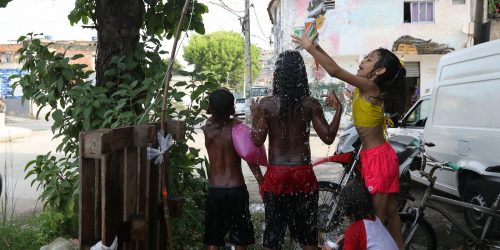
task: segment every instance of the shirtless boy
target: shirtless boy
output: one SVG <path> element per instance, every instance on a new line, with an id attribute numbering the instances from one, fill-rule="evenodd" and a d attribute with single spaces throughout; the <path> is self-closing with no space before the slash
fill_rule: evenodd
<path id="1" fill-rule="evenodd" d="M 233 146 L 232 135 L 232 127 L 239 122 L 235 118 L 230 118 L 235 112 L 233 95 L 226 89 L 221 88 L 210 94 L 208 113 L 212 115 L 207 121 L 203 129 L 205 137 L 205 145 L 208 152 L 210 164 L 209 178 L 210 184 L 208 192 L 205 222 L 204 244 L 206 244 L 208 249 L 218 249 L 225 246 L 224 237 L 229 231 L 229 243 L 236 245 L 236 249 L 246 249 L 246 246 L 255 243 L 253 225 L 250 219 L 249 204 L 249 194 L 246 187 L 241 167 L 241 159 L 237 154 Z M 259 166 L 249 164 L 260 186 L 263 177 Z"/>

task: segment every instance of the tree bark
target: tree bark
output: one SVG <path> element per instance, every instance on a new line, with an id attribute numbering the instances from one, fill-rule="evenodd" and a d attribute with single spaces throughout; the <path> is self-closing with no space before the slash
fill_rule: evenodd
<path id="1" fill-rule="evenodd" d="M 113 79 L 108 79 L 103 75 L 108 69 L 112 68 L 111 60 L 113 56 L 126 56 L 135 52 L 140 38 L 140 30 L 143 24 L 144 4 L 143 0 L 100 0 L 95 1 L 96 7 L 96 16 L 98 36 L 97 47 L 96 72 L 96 86 L 102 86 L 109 81 L 113 81 Z M 145 76 L 139 65 L 137 68 L 133 70 L 133 74 L 138 80 L 142 80 Z"/>

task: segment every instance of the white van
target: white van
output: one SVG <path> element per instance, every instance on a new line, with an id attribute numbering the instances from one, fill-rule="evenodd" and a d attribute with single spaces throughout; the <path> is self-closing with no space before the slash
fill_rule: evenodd
<path id="1" fill-rule="evenodd" d="M 449 161 L 457 164 L 462 167 L 459 172 L 443 171 L 437 172 L 436 188 L 459 197 L 465 201 L 485 206 L 491 206 L 492 201 L 500 191 L 500 39 L 448 54 L 442 57 L 439 63 L 430 102 L 430 111 L 424 127 L 423 141 L 435 143 L 435 147 L 426 147 L 426 152 L 433 157 L 441 161 Z M 476 225 L 481 225 L 480 221 L 473 221 L 475 216 L 466 214 L 466 220 Z M 412 173 L 412 179 L 422 181 L 418 174 Z"/>

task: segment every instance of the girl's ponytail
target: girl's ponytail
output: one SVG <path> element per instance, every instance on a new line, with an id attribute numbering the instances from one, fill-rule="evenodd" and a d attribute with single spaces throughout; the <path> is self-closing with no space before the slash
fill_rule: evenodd
<path id="1" fill-rule="evenodd" d="M 382 67 L 386 69 L 385 73 L 379 76 L 374 80 L 381 92 L 384 100 L 384 113 L 395 114 L 398 119 L 401 118 L 408 107 L 408 86 L 406 82 L 406 70 L 396 55 L 387 49 L 380 48 L 376 50 L 379 54 L 380 59 L 375 65 L 374 70 Z"/>

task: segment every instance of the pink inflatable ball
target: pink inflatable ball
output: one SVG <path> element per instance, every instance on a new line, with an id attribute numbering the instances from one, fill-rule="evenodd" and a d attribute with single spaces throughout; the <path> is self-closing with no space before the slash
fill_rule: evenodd
<path id="1" fill-rule="evenodd" d="M 265 145 L 257 146 L 252 142 L 251 135 L 251 129 L 243 123 L 233 125 L 232 132 L 233 145 L 238 155 L 244 160 L 251 164 L 266 166 L 268 165 L 267 157 L 265 147 Z"/>

